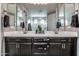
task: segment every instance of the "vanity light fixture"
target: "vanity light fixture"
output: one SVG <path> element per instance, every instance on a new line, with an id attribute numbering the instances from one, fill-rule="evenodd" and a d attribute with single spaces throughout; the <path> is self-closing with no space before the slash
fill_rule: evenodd
<path id="1" fill-rule="evenodd" d="M 32 3 L 35 5 L 47 5 L 49 3 Z"/>

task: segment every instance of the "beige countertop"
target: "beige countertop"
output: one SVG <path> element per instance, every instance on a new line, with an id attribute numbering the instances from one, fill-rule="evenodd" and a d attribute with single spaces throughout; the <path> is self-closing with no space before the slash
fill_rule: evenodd
<path id="1" fill-rule="evenodd" d="M 9 32 L 4 32 L 4 37 L 77 37 L 78 35 L 78 33 L 77 32 L 65 31 L 59 31 L 58 34 L 54 34 L 56 33 L 53 31 L 46 31 L 45 34 L 35 34 L 35 31 L 29 31 L 25 34 L 24 35 L 23 31 L 11 31 Z"/>

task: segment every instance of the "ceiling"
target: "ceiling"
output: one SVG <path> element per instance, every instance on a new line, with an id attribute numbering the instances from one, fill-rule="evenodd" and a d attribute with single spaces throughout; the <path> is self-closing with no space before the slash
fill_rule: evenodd
<path id="1" fill-rule="evenodd" d="M 28 3 L 20 3 L 20 5 L 25 5 L 23 6 L 29 10 L 36 10 L 34 11 L 38 10 L 41 11 L 39 10 L 44 10 L 48 12 L 46 13 L 50 13 L 55 12 L 56 8 L 57 8 L 57 4 L 55 3 L 42 4 L 38 4 Z"/>

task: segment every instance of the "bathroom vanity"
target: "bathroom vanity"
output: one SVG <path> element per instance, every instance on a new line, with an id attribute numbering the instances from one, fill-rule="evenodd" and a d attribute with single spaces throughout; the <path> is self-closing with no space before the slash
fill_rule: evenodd
<path id="1" fill-rule="evenodd" d="M 12 32 L 4 32 L 5 40 L 5 55 L 8 56 L 76 56 L 77 54 L 77 32 L 62 31 L 59 31 L 58 34 L 54 34 L 56 33 L 53 31 L 47 31 L 43 34 L 37 34 L 33 31 L 29 31 L 25 34 L 21 31 L 12 31 L 14 32 L 10 31 Z"/>

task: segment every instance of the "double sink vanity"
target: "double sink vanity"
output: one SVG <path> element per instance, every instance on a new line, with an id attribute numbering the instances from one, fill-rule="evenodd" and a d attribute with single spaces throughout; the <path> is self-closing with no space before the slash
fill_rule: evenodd
<path id="1" fill-rule="evenodd" d="M 78 16 L 79 18 L 79 13 L 77 14 L 78 11 L 79 9 L 78 6 L 79 6 L 79 4 L 77 5 L 78 4 L 71 3 L 73 4 L 69 3 L 70 4 L 66 3 L 57 3 L 59 4 L 55 3 L 48 3 L 47 5 L 45 4 L 40 4 L 36 5 L 38 4 L 26 3 L 23 4 L 19 3 L 21 4 L 16 3 L 12 4 L 6 3 L 7 4 L 2 4 L 2 6 L 1 10 L 2 10 L 1 25 L 3 34 L 3 38 L 1 39 L 3 39 L 1 43 L 2 45 L 1 51 L 2 55 L 9 56 L 77 56 L 79 52 L 79 51 L 76 50 L 79 50 L 79 46 L 77 45 L 79 45 L 78 41 L 79 43 L 78 37 L 77 28 L 79 28 L 79 21 Z M 76 9 L 74 9 L 75 7 Z M 76 10 L 77 8 L 78 10 Z M 75 5 L 77 6 L 74 6 Z"/>
<path id="2" fill-rule="evenodd" d="M 54 31 L 45 31 L 45 33 L 40 33 L 42 34 L 37 33 L 36 35 L 35 31 L 27 31 L 26 34 L 22 31 L 10 31 L 12 32 L 8 31 L 10 32 L 4 32 L 5 44 L 5 55 L 8 56 L 76 56 L 77 54 L 77 32 L 67 31 L 59 31 L 57 35 Z"/>

